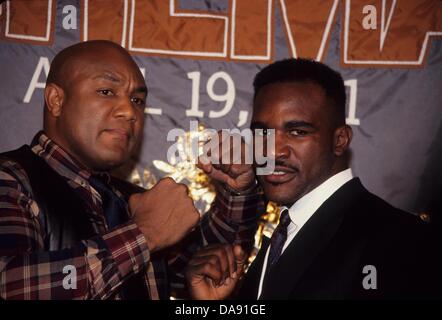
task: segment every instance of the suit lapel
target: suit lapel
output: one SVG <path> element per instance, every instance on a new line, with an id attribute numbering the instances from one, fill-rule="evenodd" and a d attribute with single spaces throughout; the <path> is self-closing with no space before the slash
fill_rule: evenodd
<path id="1" fill-rule="evenodd" d="M 263 286 L 262 299 L 285 299 L 289 297 L 290 293 L 295 287 L 311 264 L 312 264 L 319 254 L 329 243 L 338 230 L 349 207 L 356 199 L 356 191 L 359 187 L 363 188 L 358 179 L 352 179 L 339 189 L 328 199 L 324 202 L 321 206 L 307 222 L 293 240 L 284 252 L 277 263 L 267 275 Z"/>

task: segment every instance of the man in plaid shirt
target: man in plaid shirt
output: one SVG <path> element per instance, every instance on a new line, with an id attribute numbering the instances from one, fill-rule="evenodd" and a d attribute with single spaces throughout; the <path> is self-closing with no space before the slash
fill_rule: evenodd
<path id="1" fill-rule="evenodd" d="M 178 293 L 185 292 L 183 272 L 189 258 L 199 247 L 214 243 L 234 243 L 250 249 L 257 224 L 257 213 L 262 210 L 263 201 L 256 188 L 253 171 L 250 165 L 212 166 L 210 176 L 219 183 L 217 197 L 211 209 L 198 224 L 199 217 L 185 186 L 163 178 L 150 190 L 145 192 L 130 184 L 109 175 L 108 171 L 124 163 L 140 143 L 147 89 L 139 69 L 126 51 L 116 44 L 105 41 L 91 41 L 78 44 L 63 50 L 54 58 L 45 89 L 44 129 L 35 136 L 31 145 L 0 155 L 0 298 L 8 299 L 168 299 L 171 287 Z"/>

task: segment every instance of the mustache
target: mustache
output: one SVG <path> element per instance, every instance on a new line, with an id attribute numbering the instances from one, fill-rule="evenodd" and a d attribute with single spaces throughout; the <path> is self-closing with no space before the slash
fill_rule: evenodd
<path id="1" fill-rule="evenodd" d="M 299 168 L 296 166 L 282 159 L 276 159 L 275 162 L 275 168 L 282 169 L 287 169 L 287 171 L 299 172 Z M 258 168 L 266 167 L 268 165 L 268 161 L 267 161 L 263 163 L 265 164 L 255 164 L 254 166 Z"/>

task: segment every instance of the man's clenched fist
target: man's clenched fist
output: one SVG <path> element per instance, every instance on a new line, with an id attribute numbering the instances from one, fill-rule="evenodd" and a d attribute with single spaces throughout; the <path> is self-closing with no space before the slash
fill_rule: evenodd
<path id="1" fill-rule="evenodd" d="M 242 192 L 249 189 L 255 185 L 255 175 L 252 164 L 251 151 L 250 147 L 239 134 L 235 134 L 219 131 L 218 134 L 213 136 L 211 140 L 204 145 L 204 154 L 199 157 L 197 167 L 203 170 L 209 177 L 217 182 L 225 185 L 238 192 Z"/>
<path id="2" fill-rule="evenodd" d="M 161 250 L 178 242 L 196 226 L 199 221 L 200 216 L 191 199 L 188 194 L 187 186 L 176 183 L 172 178 L 162 178 L 151 190 L 141 193 L 132 195 L 129 200 L 129 206 L 134 220 L 144 235 L 151 252 Z"/>

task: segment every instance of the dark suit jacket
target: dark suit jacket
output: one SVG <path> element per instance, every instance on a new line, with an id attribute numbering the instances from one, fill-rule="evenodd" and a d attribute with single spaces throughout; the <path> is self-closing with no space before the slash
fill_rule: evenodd
<path id="1" fill-rule="evenodd" d="M 260 299 L 321 299 L 374 298 L 402 298 L 415 297 L 419 298 L 441 296 L 442 288 L 435 272 L 441 273 L 434 249 L 436 238 L 429 233 L 428 226 L 417 217 L 409 213 L 398 210 L 365 189 L 358 178 L 354 178 L 345 184 L 328 199 L 323 204 L 306 223 L 265 278 Z M 269 243 L 267 239 L 245 277 L 243 284 L 239 291 L 239 299 L 256 299 L 264 257 Z M 375 283 L 373 269 L 364 272 L 364 267 L 370 265 L 376 267 L 376 278 Z M 363 280 L 367 277 L 366 281 L 377 289 L 364 289 Z"/>

